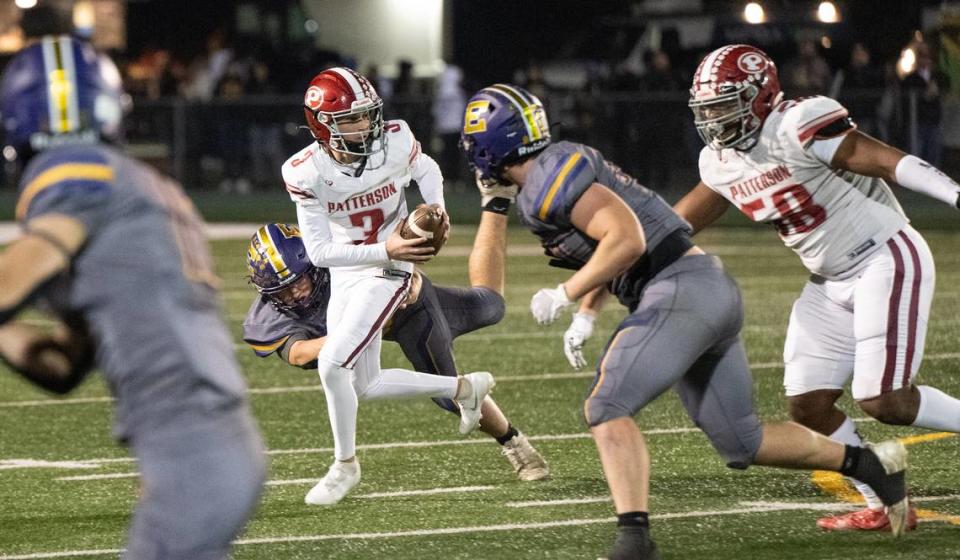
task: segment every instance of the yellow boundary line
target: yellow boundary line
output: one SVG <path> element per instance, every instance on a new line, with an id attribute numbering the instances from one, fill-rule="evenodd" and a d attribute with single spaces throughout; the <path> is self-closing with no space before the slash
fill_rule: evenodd
<path id="1" fill-rule="evenodd" d="M 857 490 L 839 473 L 828 471 L 814 471 L 811 476 L 812 482 L 824 492 L 844 502 L 855 504 L 864 504 L 864 499 Z M 948 432 L 933 433 L 899 438 L 897 440 L 906 445 L 913 445 L 955 437 L 959 434 Z M 940 521 L 960 526 L 960 515 L 947 514 L 931 510 L 916 509 L 918 518 L 930 521 Z"/>

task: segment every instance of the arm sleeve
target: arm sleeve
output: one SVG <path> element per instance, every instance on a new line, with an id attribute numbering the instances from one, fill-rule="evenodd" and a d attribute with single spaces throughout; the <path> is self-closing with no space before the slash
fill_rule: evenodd
<path id="1" fill-rule="evenodd" d="M 333 242 L 328 218 L 319 206 L 304 206 L 298 203 L 297 208 L 298 223 L 310 261 L 316 266 L 323 267 L 329 267 L 384 264 L 389 261 L 385 242 L 366 245 L 354 245 L 337 243 Z"/>
<path id="2" fill-rule="evenodd" d="M 438 164 L 429 156 L 421 152 L 417 149 L 419 153 L 414 159 L 411 165 L 411 173 L 412 179 L 416 181 L 419 186 L 420 193 L 427 204 L 437 204 L 441 207 L 445 207 L 443 188 L 443 179 L 441 171 Z"/>
<path id="3" fill-rule="evenodd" d="M 960 207 L 960 186 L 941 171 L 925 161 L 912 155 L 907 155 L 898 162 L 895 171 L 895 176 L 897 183 L 906 188 L 926 195 L 955 207 Z"/>

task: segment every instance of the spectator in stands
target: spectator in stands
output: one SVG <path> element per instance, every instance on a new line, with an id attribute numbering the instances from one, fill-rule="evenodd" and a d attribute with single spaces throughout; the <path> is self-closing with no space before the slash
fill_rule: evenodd
<path id="1" fill-rule="evenodd" d="M 852 46 L 848 65 L 836 73 L 830 90 L 829 97 L 836 99 L 848 109 L 861 131 L 875 137 L 882 138 L 888 135 L 880 133 L 881 129 L 878 116 L 878 110 L 885 85 L 885 81 L 882 69 L 872 64 L 869 50 L 862 43 L 858 42 Z"/>
<path id="2" fill-rule="evenodd" d="M 941 137 L 942 98 L 949 88 L 949 79 L 944 73 L 934 67 L 932 54 L 929 45 L 921 43 L 915 47 L 916 57 L 916 69 L 904 78 L 902 85 L 904 106 L 903 114 L 908 131 L 908 139 L 910 143 L 910 151 L 935 166 L 941 165 L 941 154 L 942 150 Z M 915 133 L 911 125 L 914 118 L 916 123 Z"/>
<path id="3" fill-rule="evenodd" d="M 435 148 L 434 153 L 439 152 L 439 162 L 446 184 L 460 181 L 465 174 L 465 162 L 459 151 L 458 145 L 464 111 L 466 104 L 466 95 L 462 87 L 463 73 L 459 67 L 448 63 L 437 78 L 431 109 L 433 120 L 434 137 L 439 145 L 439 150 Z"/>
<path id="4" fill-rule="evenodd" d="M 638 178 L 647 187 L 656 190 L 667 188 L 671 185 L 672 169 L 693 163 L 687 161 L 687 150 L 677 149 L 684 144 L 683 133 L 687 119 L 687 109 L 684 103 L 677 103 L 677 99 L 666 94 L 674 93 L 682 98 L 689 87 L 673 68 L 671 60 L 666 51 L 659 49 L 646 52 L 644 58 L 647 71 L 639 77 L 639 90 L 646 95 L 639 114 L 639 127 L 635 155 L 641 166 Z"/>
<path id="5" fill-rule="evenodd" d="M 784 90 L 787 96 L 792 98 L 827 94 L 831 77 L 830 69 L 825 59 L 820 55 L 816 43 L 808 39 L 800 42 L 798 58 L 786 66 L 784 74 L 785 80 Z"/>
<path id="6" fill-rule="evenodd" d="M 248 149 L 253 183 L 260 188 L 276 183 L 278 171 L 287 157 L 285 150 L 282 123 L 268 115 L 252 115 L 248 131 Z M 245 90 L 248 95 L 269 95 L 279 93 L 271 74 L 271 66 L 263 61 L 251 59 L 249 74 Z"/>
<path id="7" fill-rule="evenodd" d="M 252 186 L 246 176 L 247 170 L 246 165 L 247 147 L 246 136 L 247 122 L 236 118 L 237 106 L 231 103 L 240 100 L 245 94 L 245 83 L 239 73 L 229 72 L 219 83 L 217 89 L 217 100 L 227 104 L 217 104 L 216 109 L 219 117 L 215 120 L 218 155 L 224 164 L 224 176 L 219 185 L 219 190 L 226 193 L 233 192 L 240 194 L 248 194 Z"/>

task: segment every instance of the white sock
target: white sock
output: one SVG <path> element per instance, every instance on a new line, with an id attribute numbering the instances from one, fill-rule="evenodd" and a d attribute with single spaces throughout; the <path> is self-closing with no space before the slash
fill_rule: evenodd
<path id="1" fill-rule="evenodd" d="M 355 456 L 356 449 L 356 428 L 358 401 L 356 392 L 351 381 L 351 371 L 321 359 L 318 363 L 318 370 L 325 394 L 329 418 L 334 438 L 335 458 L 339 461 L 345 461 Z"/>
<path id="2" fill-rule="evenodd" d="M 854 422 L 847 416 L 844 421 L 833 433 L 829 435 L 830 439 L 848 445 L 862 447 L 864 442 L 856 429 Z M 882 502 L 877 496 L 870 486 L 855 479 L 846 477 L 863 496 L 866 502 L 867 507 L 871 509 L 881 509 L 884 507 Z"/>
<path id="3" fill-rule="evenodd" d="M 458 377 L 433 375 L 402 369 L 392 368 L 390 369 L 383 369 L 377 379 L 363 390 L 361 396 L 362 400 L 393 399 L 411 397 L 431 397 L 454 398 L 458 384 Z"/>
<path id="4" fill-rule="evenodd" d="M 960 400 L 953 397 L 931 386 L 918 386 L 920 397 L 919 409 L 915 420 L 912 425 L 918 427 L 941 431 L 960 432 Z"/>

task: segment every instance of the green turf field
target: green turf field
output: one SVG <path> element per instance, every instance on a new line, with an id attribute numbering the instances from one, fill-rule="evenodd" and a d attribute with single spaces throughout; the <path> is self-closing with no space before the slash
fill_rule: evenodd
<path id="1" fill-rule="evenodd" d="M 463 371 L 486 369 L 500 377 L 494 396 L 513 423 L 528 434 L 554 469 L 551 481 L 518 483 L 495 443 L 481 434 L 461 439 L 454 418 L 428 401 L 362 403 L 358 436 L 364 477 L 358 488 L 339 505 L 328 509 L 306 506 L 302 497 L 332 461 L 332 439 L 317 375 L 285 366 L 274 357 L 263 361 L 239 345 L 236 350 L 253 392 L 251 399 L 271 453 L 270 482 L 259 511 L 235 549 L 235 559 L 425 559 L 595 558 L 606 551 L 613 532 L 612 509 L 592 442 L 578 412 L 592 374 L 573 372 L 562 355 L 560 336 L 567 324 L 538 328 L 526 308 L 536 289 L 556 285 L 565 273 L 548 267 L 532 246 L 534 238 L 514 230 L 508 272 L 508 315 L 501 324 L 460 338 L 455 349 Z M 909 480 L 923 519 L 919 529 L 898 542 L 882 534 L 824 534 L 813 525 L 817 517 L 844 505 L 830 478 L 813 481 L 808 473 L 755 468 L 744 472 L 727 470 L 683 413 L 676 397 L 668 393 L 636 418 L 647 432 L 652 455 L 652 530 L 665 559 L 956 559 L 960 552 L 960 437 L 930 437 L 909 439 L 912 465 Z M 53 400 L 10 375 L 0 377 L 0 559 L 116 557 L 137 492 L 136 465 L 109 438 L 111 408 L 103 382 L 94 377 L 67 399 Z M 782 346 L 789 307 L 806 278 L 800 263 L 768 229 L 729 229 L 705 233 L 697 241 L 720 254 L 744 290 L 747 313 L 745 337 L 755 376 L 757 408 L 765 419 L 786 418 L 780 387 Z M 940 271 L 921 379 L 955 395 L 960 393 L 960 355 L 956 347 L 960 299 L 960 233 L 927 233 Z M 254 292 L 244 281 L 245 242 L 233 241 L 213 245 L 223 278 L 226 316 L 237 341 L 241 320 Z M 424 269 L 436 284 L 466 284 L 466 256 L 473 233 L 465 226 L 456 232 L 445 253 Z M 919 436 L 925 432 L 863 421 L 860 428 L 868 439 Z M 587 349 L 594 359 L 623 311 L 606 310 Z M 398 347 L 386 342 L 382 360 L 386 366 L 405 364 Z M 864 417 L 845 400 L 845 406 L 858 418 Z"/>

